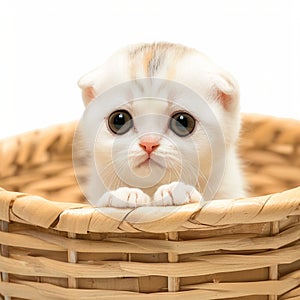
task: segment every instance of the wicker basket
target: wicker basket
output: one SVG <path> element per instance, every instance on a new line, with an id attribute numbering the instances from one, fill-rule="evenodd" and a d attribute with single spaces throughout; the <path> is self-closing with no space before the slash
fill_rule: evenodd
<path id="1" fill-rule="evenodd" d="M 4 299 L 123 299 L 268 299 L 300 300 L 300 186 L 300 158 L 300 122 L 246 114 L 240 147 L 251 189 L 252 198 L 212 201 L 199 210 L 193 203 L 180 207 L 175 211 L 169 207 L 158 208 L 116 209 L 106 208 L 95 210 L 82 202 L 82 196 L 76 184 L 71 162 L 71 146 L 75 123 L 40 130 L 2 141 L 0 145 L 0 187 L 0 220 L 1 225 L 0 238 L 1 249 L 0 264 L 1 277 L 0 292 Z M 158 217 L 156 221 L 146 220 L 136 222 L 146 209 L 151 209 Z M 115 213 L 119 218 L 109 217 Z"/>

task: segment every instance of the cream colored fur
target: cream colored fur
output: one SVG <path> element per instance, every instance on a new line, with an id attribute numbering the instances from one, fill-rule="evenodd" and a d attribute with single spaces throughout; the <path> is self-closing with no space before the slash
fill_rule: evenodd
<path id="1" fill-rule="evenodd" d="M 179 45 L 164 43 L 131 45 L 113 55 L 105 64 L 82 77 L 79 82 L 88 111 L 96 110 L 101 106 L 98 123 L 86 116 L 82 130 L 87 152 L 94 158 L 88 161 L 89 168 L 88 181 L 85 193 L 89 201 L 97 206 L 133 207 L 147 205 L 179 205 L 190 202 L 198 202 L 224 198 L 241 197 L 245 195 L 241 165 L 236 153 L 236 144 L 238 139 L 240 126 L 239 97 L 239 89 L 235 80 L 226 72 L 196 50 Z M 190 136 L 184 138 L 175 135 L 168 127 L 169 118 L 175 111 L 183 109 L 188 112 L 197 119 L 196 127 Z M 116 109 L 127 109 L 133 117 L 134 127 L 128 133 L 119 136 L 111 132 L 107 126 L 107 117 Z M 139 145 L 140 137 L 153 133 L 160 136 L 160 146 L 150 154 L 150 162 L 139 167 L 141 162 L 146 159 L 145 152 Z M 219 182 L 206 187 L 213 163 L 217 168 Z M 188 98 L 189 93 L 176 88 L 177 83 L 196 93 L 206 104 L 199 104 L 197 99 Z M 118 96 L 107 99 L 106 95 L 126 82 L 131 83 L 124 88 L 124 99 L 118 91 Z M 175 82 L 175 88 L 155 86 L 155 78 Z M 88 137 L 97 126 L 97 135 L 94 140 Z M 153 97 L 153 89 L 158 89 L 157 98 Z M 131 102 L 137 95 L 139 100 Z M 123 164 L 129 164 L 123 170 Z M 210 189 L 210 193 L 204 193 Z"/>

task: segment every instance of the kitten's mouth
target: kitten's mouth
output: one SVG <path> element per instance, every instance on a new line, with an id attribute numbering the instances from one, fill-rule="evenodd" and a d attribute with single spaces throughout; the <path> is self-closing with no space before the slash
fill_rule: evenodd
<path id="1" fill-rule="evenodd" d="M 137 168 L 146 167 L 150 167 L 150 164 L 154 164 L 160 167 L 164 168 L 164 166 L 160 163 L 154 160 L 153 158 L 149 157 L 143 161 L 136 166 Z"/>
<path id="2" fill-rule="evenodd" d="M 148 164 L 150 159 L 150 157 L 148 157 L 148 158 L 139 163 L 138 164 L 137 166 L 138 168 L 145 164 Z"/>
<path id="3" fill-rule="evenodd" d="M 137 168 L 140 168 L 144 166 L 149 166 L 150 162 L 150 161 L 154 161 L 149 157 L 148 158 L 141 162 L 137 165 Z"/>

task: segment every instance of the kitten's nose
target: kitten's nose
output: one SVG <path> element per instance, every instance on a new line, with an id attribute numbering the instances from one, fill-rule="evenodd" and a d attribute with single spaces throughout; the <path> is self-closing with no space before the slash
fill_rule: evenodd
<path id="1" fill-rule="evenodd" d="M 145 136 L 140 140 L 139 144 L 142 149 L 150 155 L 154 150 L 158 148 L 160 144 L 159 143 L 159 138 L 154 136 Z"/>

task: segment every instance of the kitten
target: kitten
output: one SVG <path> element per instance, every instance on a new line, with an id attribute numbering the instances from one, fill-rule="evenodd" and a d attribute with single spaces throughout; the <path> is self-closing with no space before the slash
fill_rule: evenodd
<path id="1" fill-rule="evenodd" d="M 89 172 L 84 192 L 89 202 L 97 206 L 134 207 L 149 205 L 177 205 L 223 198 L 233 198 L 245 196 L 244 183 L 239 160 L 236 153 L 236 147 L 240 126 L 239 101 L 239 89 L 235 80 L 226 72 L 210 61 L 207 57 L 195 50 L 181 45 L 166 43 L 154 43 L 133 45 L 121 50 L 115 54 L 102 66 L 82 77 L 79 81 L 86 109 L 78 130 L 84 144 Z"/>

